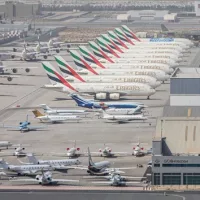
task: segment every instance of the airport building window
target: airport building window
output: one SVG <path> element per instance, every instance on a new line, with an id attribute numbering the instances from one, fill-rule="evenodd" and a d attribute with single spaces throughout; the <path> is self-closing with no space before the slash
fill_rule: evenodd
<path id="1" fill-rule="evenodd" d="M 181 185 L 181 173 L 163 173 L 163 185 Z"/>
<path id="2" fill-rule="evenodd" d="M 186 185 L 200 185 L 200 173 L 184 173 L 183 176 L 183 184 Z"/>
<path id="3" fill-rule="evenodd" d="M 200 164 L 164 164 L 161 166 L 166 167 L 200 167 Z"/>
<path id="4" fill-rule="evenodd" d="M 154 164 L 154 167 L 160 167 L 160 164 Z"/>
<path id="5" fill-rule="evenodd" d="M 154 177 L 153 175 L 154 180 L 153 181 L 154 185 L 160 185 L 160 173 L 154 173 Z"/>

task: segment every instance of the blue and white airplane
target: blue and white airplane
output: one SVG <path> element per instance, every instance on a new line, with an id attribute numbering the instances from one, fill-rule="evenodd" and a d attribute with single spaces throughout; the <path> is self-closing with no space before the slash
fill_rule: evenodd
<path id="1" fill-rule="evenodd" d="M 76 94 L 70 94 L 70 95 L 75 102 L 76 102 L 78 106 L 92 109 L 94 108 L 97 109 L 101 109 L 103 105 L 104 106 L 108 108 L 119 108 L 123 109 L 128 108 L 133 108 L 133 109 L 138 107 L 140 104 L 140 106 L 145 104 L 143 104 L 138 102 L 127 103 L 129 102 L 124 103 L 126 102 L 105 102 L 107 103 L 101 102 L 96 102 L 93 100 L 89 100 L 85 99 L 82 97 Z"/>
<path id="2" fill-rule="evenodd" d="M 18 131 L 18 130 L 22 132 L 34 131 L 40 129 L 47 128 L 44 126 L 30 126 L 31 123 L 28 121 L 28 114 L 26 120 L 27 121 L 21 122 L 20 121 L 19 126 L 4 126 L 4 127 L 9 129 L 7 130 L 14 130 Z"/>

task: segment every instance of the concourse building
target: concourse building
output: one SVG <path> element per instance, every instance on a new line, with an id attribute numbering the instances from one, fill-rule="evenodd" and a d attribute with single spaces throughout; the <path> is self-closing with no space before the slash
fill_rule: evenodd
<path id="1" fill-rule="evenodd" d="M 153 147 L 152 164 L 152 186 L 171 186 L 175 185 L 184 186 L 193 186 L 200 187 L 200 116 L 200 68 L 177 68 L 171 78 L 170 85 L 170 97 L 163 110 L 163 116 L 157 119 L 156 131 L 153 140 L 152 149 Z"/>

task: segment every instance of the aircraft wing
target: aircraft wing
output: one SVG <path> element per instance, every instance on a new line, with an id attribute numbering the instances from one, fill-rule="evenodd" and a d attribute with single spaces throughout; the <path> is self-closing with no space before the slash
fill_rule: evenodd
<path id="1" fill-rule="evenodd" d="M 75 180 L 63 179 L 54 179 L 51 181 L 56 182 L 75 182 L 79 183 L 79 180 Z"/>
<path id="2" fill-rule="evenodd" d="M 45 126 L 28 126 L 29 131 L 30 130 L 34 130 L 48 128 Z"/>
<path id="3" fill-rule="evenodd" d="M 35 179 L 11 179 L 8 181 L 17 182 L 24 182 L 22 181 L 27 182 L 39 182 Z"/>
<path id="4" fill-rule="evenodd" d="M 14 130 L 20 130 L 20 127 L 18 126 L 4 126 L 2 127 Z"/>
<path id="5" fill-rule="evenodd" d="M 122 155 L 120 156 L 124 155 L 122 156 L 128 155 L 132 155 L 130 153 L 126 152 L 110 152 L 117 155 Z"/>
<path id="6" fill-rule="evenodd" d="M 19 78 L 21 76 L 15 76 L 11 75 L 10 77 L 10 75 L 6 75 L 0 74 L 0 78 L 7 78 L 8 80 L 9 81 L 10 81 L 14 78 Z"/>
<path id="7" fill-rule="evenodd" d="M 110 185 L 114 182 L 110 181 L 95 181 L 91 183 L 95 184 L 108 185 Z"/>

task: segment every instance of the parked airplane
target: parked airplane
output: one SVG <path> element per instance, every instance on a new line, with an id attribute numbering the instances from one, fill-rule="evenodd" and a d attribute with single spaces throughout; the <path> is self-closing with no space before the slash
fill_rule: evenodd
<path id="1" fill-rule="evenodd" d="M 43 129 L 47 127 L 43 126 L 30 126 L 31 122 L 28 121 L 28 116 L 27 114 L 26 121 L 22 122 L 19 123 L 19 126 L 4 126 L 4 127 L 9 129 L 7 130 L 14 130 L 23 132 L 34 131 L 38 130 L 39 129 Z"/>
<path id="2" fill-rule="evenodd" d="M 105 102 L 107 103 L 101 102 L 97 102 L 93 100 L 91 100 L 85 99 L 77 94 L 70 94 L 70 95 L 75 102 L 76 102 L 78 106 L 92 109 L 101 109 L 102 106 L 105 106 L 109 108 L 113 108 L 126 109 L 131 108 L 129 109 L 134 109 L 138 107 L 138 105 L 144 106 L 145 108 L 144 104 L 137 102 Z"/>
<path id="3" fill-rule="evenodd" d="M 41 113 L 37 110 L 34 110 L 32 111 L 36 118 L 40 120 L 41 122 L 45 122 L 56 123 L 66 121 L 74 121 L 74 120 L 78 122 L 82 119 L 78 116 L 72 115 L 45 115 Z"/>
<path id="4" fill-rule="evenodd" d="M 141 186 L 142 188 L 143 184 L 144 183 L 138 182 L 128 182 L 123 179 L 125 178 L 122 178 L 120 174 L 113 173 L 115 174 L 112 174 L 109 181 L 95 181 L 91 183 L 96 184 L 104 185 L 117 186 Z"/>
<path id="5" fill-rule="evenodd" d="M 0 62 L 0 75 L 4 75 L 2 74 L 6 73 L 10 71 L 14 73 L 17 73 L 19 69 L 24 69 L 25 71 L 25 72 L 29 73 L 31 69 L 38 68 L 36 67 L 26 67 L 16 66 L 18 67 L 14 66 L 5 66 L 1 60 Z M 12 76 L 8 76 L 10 75 L 7 76 L 12 78 Z"/>
<path id="6" fill-rule="evenodd" d="M 102 117 L 100 118 L 105 119 L 108 121 L 111 121 L 121 123 L 125 123 L 131 121 L 140 121 L 140 120 L 144 121 L 148 119 L 148 118 L 143 115 L 144 114 L 132 115 L 113 115 L 107 114 L 103 109 L 102 112 Z"/>
<path id="7" fill-rule="evenodd" d="M 126 152 L 113 152 L 112 149 L 104 144 L 104 148 L 103 149 L 99 149 L 99 151 L 97 152 L 91 152 L 91 154 L 97 155 L 103 157 L 108 157 L 123 156 L 128 155 L 128 153 Z"/>
<path id="8" fill-rule="evenodd" d="M 8 152 L 1 154 L 2 157 L 9 156 L 13 156 L 22 157 L 26 156 L 26 152 L 24 152 L 25 148 L 21 146 L 23 145 L 19 144 L 19 146 L 14 148 L 15 149 L 13 153 L 8 153 L 10 152 L 6 153 Z"/>
<path id="9" fill-rule="evenodd" d="M 56 90 L 61 92 L 76 93 L 81 93 L 90 94 L 94 95 L 96 99 L 118 99 L 122 96 L 147 96 L 148 100 L 150 98 L 149 97 L 155 93 L 155 90 L 153 89 L 149 86 L 144 84 L 136 83 L 111 83 L 113 84 L 107 83 L 96 83 L 95 85 L 92 83 L 86 83 L 82 84 L 82 83 L 71 84 L 62 77 L 49 62 L 42 62 L 42 64 L 49 78 L 53 83 L 58 83 L 55 85 L 45 85 L 44 88 L 49 89 Z"/>
<path id="10" fill-rule="evenodd" d="M 55 170 L 52 166 L 48 165 L 9 165 L 9 164 L 4 161 L 6 160 L 1 159 L 0 162 L 0 168 L 3 168 L 4 171 L 6 171 L 6 174 L 12 173 L 13 172 L 18 174 L 16 175 L 33 175 L 38 172 L 42 170 L 44 171 L 50 170 L 52 170 L 50 171 Z"/>
<path id="11" fill-rule="evenodd" d="M 145 48 L 147 49 L 136 47 L 138 48 L 132 48 L 132 49 L 127 46 L 116 34 L 114 31 L 108 31 L 108 34 L 114 43 L 118 45 L 124 52 L 131 52 L 136 53 L 134 52 L 139 52 L 143 51 L 145 54 L 145 52 L 150 53 L 156 53 L 160 54 L 161 53 L 163 54 L 168 53 L 172 53 L 177 56 L 182 57 L 183 57 L 183 55 L 180 51 L 168 49 L 169 50 L 165 49 L 160 48 L 162 49 L 156 48 L 155 49 L 149 48 Z M 90 46 L 92 45 L 89 42 Z M 98 57 L 98 54 L 97 55 Z"/>
<path id="12" fill-rule="evenodd" d="M 130 59 L 134 58 L 134 59 L 138 58 L 142 58 L 147 59 L 145 58 L 152 59 L 170 59 L 176 61 L 181 61 L 182 59 L 178 57 L 178 56 L 171 53 L 164 54 L 162 53 L 155 53 L 148 54 L 140 50 L 140 54 L 139 55 L 136 51 L 135 53 L 133 52 L 126 51 L 125 53 L 112 41 L 108 34 L 102 34 L 101 36 L 104 41 L 105 44 L 110 46 L 110 48 L 111 48 L 119 54 L 120 58 L 130 58 Z M 114 58 L 114 55 L 113 56 Z"/>
<path id="13" fill-rule="evenodd" d="M 122 62 L 118 63 L 105 63 L 107 64 L 101 63 L 93 54 L 89 52 L 87 48 L 83 46 L 79 46 L 79 49 L 82 55 L 85 60 L 91 63 L 90 66 L 95 68 L 99 67 L 103 69 L 103 68 L 108 69 L 116 69 L 114 68 L 121 69 L 150 69 L 161 70 L 168 74 L 170 74 L 174 71 L 173 68 L 169 67 L 169 65 L 168 64 L 156 63 L 143 63 L 145 64 L 135 63 L 130 61 L 130 63 L 125 63 L 127 62 L 127 58 L 122 64 Z"/>
<path id="14" fill-rule="evenodd" d="M 44 112 L 50 115 L 60 114 L 61 115 L 69 115 L 73 114 L 80 115 L 85 115 L 90 114 L 85 110 L 64 110 L 58 109 L 60 110 L 53 109 L 48 106 L 45 104 L 41 104 L 39 105 L 43 108 Z"/>
<path id="15" fill-rule="evenodd" d="M 156 78 L 148 76 L 129 76 L 131 75 L 125 76 L 119 76 L 113 75 L 109 76 L 96 76 L 90 75 L 92 76 L 86 75 L 81 75 L 77 72 L 60 56 L 55 56 L 55 58 L 63 75 L 63 76 L 67 77 L 65 79 L 70 82 L 82 82 L 95 83 L 102 82 L 113 83 L 117 82 L 118 83 L 122 82 L 135 83 L 142 83 L 146 84 L 150 86 L 154 89 L 161 85 L 161 82 L 157 81 Z M 70 78 L 69 76 L 70 74 Z"/>
<path id="16" fill-rule="evenodd" d="M 59 183 L 60 182 L 64 183 L 65 182 L 77 183 L 80 181 L 78 180 L 59 179 L 53 179 L 52 177 L 52 173 L 50 171 L 44 172 L 42 170 L 42 175 L 36 175 L 35 179 L 10 179 L 10 181 L 15 182 L 37 182 L 41 185 L 54 185 Z"/>
<path id="17" fill-rule="evenodd" d="M 135 76 L 140 75 L 145 75 L 150 76 L 155 78 L 159 81 L 164 81 L 168 80 L 170 76 L 165 73 L 164 71 L 153 69 L 129 69 L 131 68 L 125 69 L 116 69 L 118 68 L 112 69 L 94 69 L 85 61 L 84 60 L 77 51 L 72 50 L 70 52 L 77 67 L 87 69 L 87 70 L 76 71 L 80 74 L 83 74 L 88 75 L 86 74 L 101 75 L 133 75 Z"/>
<path id="18" fill-rule="evenodd" d="M 52 160 L 38 160 L 32 153 L 28 153 L 30 154 L 27 154 L 27 157 L 29 161 L 29 163 L 22 163 L 25 164 L 32 164 L 37 165 L 37 164 L 41 165 L 45 165 L 45 164 L 49 165 L 53 167 L 55 167 L 55 169 L 63 169 L 61 168 L 67 169 L 64 167 L 69 166 L 82 164 L 81 163 L 78 159 L 68 159 Z"/>
<path id="19" fill-rule="evenodd" d="M 70 158 L 78 157 L 84 154 L 80 152 L 80 148 L 78 147 L 76 147 L 76 142 L 75 140 L 74 145 L 73 147 L 68 147 L 66 148 L 67 152 L 67 153 L 62 154 L 64 153 L 57 153 L 54 155 L 65 156 L 66 156 Z"/>

